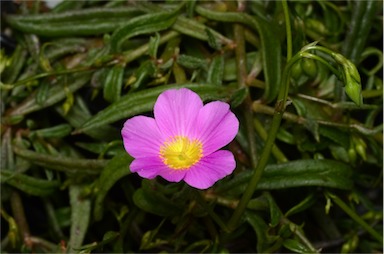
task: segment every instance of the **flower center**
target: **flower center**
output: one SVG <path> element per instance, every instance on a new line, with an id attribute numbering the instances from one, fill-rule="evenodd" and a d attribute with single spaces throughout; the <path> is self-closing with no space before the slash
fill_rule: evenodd
<path id="1" fill-rule="evenodd" d="M 166 142 L 160 147 L 160 156 L 164 163 L 168 166 L 173 169 L 186 169 L 190 167 L 196 163 L 201 159 L 202 155 L 202 143 L 196 139 L 192 140 L 186 137 L 182 136 L 177 136 Z"/>

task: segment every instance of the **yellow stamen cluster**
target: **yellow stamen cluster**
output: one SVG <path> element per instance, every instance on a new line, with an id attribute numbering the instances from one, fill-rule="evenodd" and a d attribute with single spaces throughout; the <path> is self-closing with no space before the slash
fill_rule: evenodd
<path id="1" fill-rule="evenodd" d="M 184 136 L 176 136 L 170 140 L 165 142 L 160 148 L 160 156 L 164 163 L 171 168 L 178 170 L 182 169 L 186 169 L 197 163 L 201 158 L 203 154 L 202 143 L 198 140 L 194 139 L 192 140 Z"/>

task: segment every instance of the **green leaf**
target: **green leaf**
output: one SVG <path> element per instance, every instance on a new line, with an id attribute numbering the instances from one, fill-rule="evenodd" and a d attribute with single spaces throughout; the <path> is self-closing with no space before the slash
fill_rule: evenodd
<path id="1" fill-rule="evenodd" d="M 207 68 L 207 61 L 204 59 L 192 56 L 182 54 L 180 55 L 179 55 L 177 59 L 177 63 L 187 68 L 192 69 L 198 69 L 202 68 L 203 69 Z"/>
<path id="2" fill-rule="evenodd" d="M 118 8 L 88 8 L 80 10 L 74 10 L 61 13 L 46 13 L 35 15 L 7 15 L 6 18 L 7 23 L 12 27 L 25 32 L 43 36 L 56 37 L 64 36 L 87 35 L 92 35 L 101 34 L 114 31 L 118 27 L 128 23 L 127 20 L 128 20 L 143 12 L 134 7 L 120 7 Z"/>
<path id="3" fill-rule="evenodd" d="M 2 61 L 1 65 L 5 64 L 4 68 L 5 66 L 4 72 L 0 71 L 1 75 L 1 82 L 5 84 L 10 84 L 14 82 L 17 78 L 24 65 L 27 58 L 26 56 L 27 54 L 27 50 L 21 44 L 17 44 L 16 48 L 15 48 L 9 63 L 8 62 L 3 56 L 4 52 L 2 50 L 0 53 L 1 59 L 2 57 Z"/>
<path id="4" fill-rule="evenodd" d="M 269 207 L 268 200 L 267 201 L 265 195 L 263 195 L 258 197 L 257 197 L 250 200 L 247 205 L 247 209 L 258 211 L 268 211 Z"/>
<path id="5" fill-rule="evenodd" d="M 186 84 L 184 85 L 172 85 L 162 86 L 128 94 L 124 96 L 118 101 L 112 104 L 85 122 L 76 132 L 77 133 L 88 131 L 95 128 L 99 128 L 101 126 L 115 122 L 122 119 L 126 119 L 132 116 L 152 110 L 157 97 L 165 90 L 184 87 L 193 90 L 201 96 L 203 100 L 212 99 L 219 99 L 228 98 L 232 91 L 231 87 L 221 87 L 204 85 L 190 84 Z"/>
<path id="6" fill-rule="evenodd" d="M 304 245 L 297 240 L 293 239 L 287 239 L 283 241 L 283 246 L 289 250 L 296 253 L 315 253 L 312 251 Z"/>
<path id="7" fill-rule="evenodd" d="M 136 206 L 145 211 L 154 214 L 164 217 L 181 215 L 182 209 L 171 200 L 166 197 L 160 192 L 154 189 L 150 190 L 149 188 L 140 188 L 135 192 L 133 196 L 133 200 Z"/>
<path id="8" fill-rule="evenodd" d="M 165 222 L 165 218 L 154 230 L 147 231 L 143 236 L 141 240 L 140 246 L 140 250 L 147 250 L 155 248 L 164 244 L 167 244 L 168 242 L 169 241 L 159 239 L 155 239 L 160 229 L 164 223 Z"/>
<path id="9" fill-rule="evenodd" d="M 120 232 L 108 231 L 104 234 L 102 241 L 98 242 L 92 242 L 92 243 L 81 246 L 77 251 L 80 253 L 91 253 L 92 250 L 96 250 L 100 248 L 101 248 L 109 243 L 113 242 L 114 240 L 120 236 Z"/>
<path id="10" fill-rule="evenodd" d="M 234 58 L 228 58 L 230 59 L 225 59 L 224 67 L 223 80 L 228 81 L 236 81 L 237 79 L 237 74 L 236 59 Z M 254 52 L 246 53 L 247 69 L 248 70 L 252 69 L 253 65 L 260 65 L 259 69 L 263 68 L 261 66 L 261 54 L 258 51 Z"/>
<path id="11" fill-rule="evenodd" d="M 48 82 L 44 81 L 42 82 L 41 82 L 37 90 L 36 97 L 36 102 L 40 105 L 44 105 L 45 102 L 48 96 L 48 93 L 50 85 Z"/>
<path id="12" fill-rule="evenodd" d="M 125 18 L 133 14 L 137 15 L 143 12 L 134 7 L 116 7 L 114 8 L 90 8 L 75 10 L 68 10 L 62 13 L 57 13 L 53 12 L 51 13 L 47 13 L 24 15 L 9 15 L 8 18 L 17 20 L 23 22 L 36 23 L 45 23 L 47 22 L 53 24 L 61 23 L 71 21 L 77 21 L 79 22 L 87 20 L 91 20 L 95 22 L 95 19 L 107 19 L 112 17 L 118 17 Z"/>
<path id="13" fill-rule="evenodd" d="M 370 0 L 368 1 L 357 1 L 352 4 L 352 14 L 350 26 L 347 32 L 343 47 L 342 48 L 342 52 L 347 58 L 351 59 L 353 63 L 357 64 L 361 58 L 361 55 L 367 43 L 367 39 L 370 35 L 370 31 L 375 21 L 376 14 L 382 9 L 382 5 L 380 7 L 380 1 Z"/>
<path id="14" fill-rule="evenodd" d="M 231 102 L 231 107 L 235 108 L 241 105 L 246 98 L 249 94 L 249 89 L 246 87 L 244 87 L 237 90 L 237 91 L 233 93 L 230 100 Z"/>
<path id="15" fill-rule="evenodd" d="M 59 189 L 60 185 L 60 181 L 50 181 L 37 178 L 33 177 L 23 174 L 19 173 L 15 173 L 9 170 L 1 170 L 1 183 L 6 183 L 28 194 L 36 196 L 48 196 L 52 194 Z"/>
<path id="16" fill-rule="evenodd" d="M 37 137 L 48 138 L 61 138 L 66 136 L 70 134 L 72 130 L 72 127 L 68 124 L 62 124 L 56 126 L 42 129 L 31 131 L 30 134 L 31 137 L 35 135 L 39 136 Z"/>
<path id="17" fill-rule="evenodd" d="M 310 207 L 316 202 L 316 198 L 313 193 L 310 193 L 308 196 L 299 203 L 287 211 L 284 216 L 287 217 L 294 214 L 298 213 L 305 210 Z"/>
<path id="18" fill-rule="evenodd" d="M 122 141 L 121 139 L 107 143 L 103 142 L 91 142 L 93 143 L 87 142 L 76 142 L 75 145 L 83 149 L 92 153 L 94 153 L 100 156 L 104 154 L 114 156 L 118 153 L 120 153 L 123 146 Z"/>
<path id="19" fill-rule="evenodd" d="M 336 143 L 342 146 L 346 149 L 348 149 L 350 146 L 350 134 L 339 129 L 334 128 L 326 126 L 320 126 L 319 129 L 319 134 L 330 139 Z"/>
<path id="20" fill-rule="evenodd" d="M 96 197 L 94 207 L 94 217 L 97 221 L 101 220 L 103 216 L 104 204 L 104 200 L 109 191 L 117 181 L 130 173 L 129 166 L 132 161 L 132 157 L 131 157 L 124 151 L 116 154 L 108 163 L 103 170 L 97 183 L 96 192 Z"/>
<path id="21" fill-rule="evenodd" d="M 262 218 L 257 214 L 253 212 L 245 212 L 245 218 L 247 222 L 251 225 L 255 232 L 257 236 L 257 252 L 260 253 L 264 253 L 267 248 L 274 242 L 278 239 L 278 236 L 273 236 L 269 235 L 269 228 L 268 226 Z"/>
<path id="22" fill-rule="evenodd" d="M 271 102 L 276 98 L 281 86 L 282 61 L 281 58 L 281 44 L 278 36 L 276 36 L 277 32 L 277 26 L 274 22 L 259 17 L 255 15 L 253 16 L 244 13 L 224 12 L 219 12 L 210 10 L 197 5 L 196 12 L 205 17 L 211 19 L 224 22 L 237 22 L 251 27 L 252 29 L 257 30 L 260 35 L 262 44 L 261 50 L 263 62 L 264 75 L 266 83 L 264 94 L 264 98 L 267 102 Z"/>
<path id="23" fill-rule="evenodd" d="M 181 6 L 171 11 L 165 11 L 161 12 L 142 15 L 131 19 L 127 24 L 118 29 L 112 34 L 110 42 L 111 42 L 111 49 L 113 53 L 120 52 L 123 42 L 130 38 L 134 36 L 145 34 L 158 32 L 164 30 L 168 28 L 175 22 L 176 18 Z"/>
<path id="24" fill-rule="evenodd" d="M 270 193 L 267 192 L 263 194 L 266 198 L 268 202 L 269 210 L 271 219 L 270 226 L 273 227 L 277 226 L 280 222 L 280 220 L 282 216 L 281 212 L 275 201 Z"/>
<path id="25" fill-rule="evenodd" d="M 156 67 L 153 61 L 148 60 L 141 64 L 140 66 L 137 70 L 134 75 L 135 82 L 130 86 L 132 87 L 131 91 L 135 91 L 145 87 L 146 86 L 146 82 L 149 78 L 150 77 L 154 76 L 156 72 Z"/>
<path id="26" fill-rule="evenodd" d="M 41 105 L 37 102 L 37 98 L 34 96 L 30 96 L 11 111 L 10 114 L 11 116 L 18 115 L 22 115 L 27 114 L 47 108 L 60 101 L 67 97 L 67 93 L 72 93 L 76 91 L 85 85 L 90 79 L 90 75 L 84 74 L 72 75 L 74 76 L 70 79 L 70 83 L 67 87 L 64 79 L 61 79 L 62 83 L 61 84 L 57 84 L 49 89 L 48 96 L 43 105 Z"/>
<path id="27" fill-rule="evenodd" d="M 157 54 L 160 41 L 160 37 L 159 33 L 155 33 L 155 35 L 154 37 L 150 37 L 148 53 L 151 58 L 153 59 L 157 59 Z"/>
<path id="28" fill-rule="evenodd" d="M 71 212 L 71 219 L 70 236 L 68 244 L 69 253 L 79 249 L 82 244 L 86 234 L 90 220 L 91 212 L 91 201 L 89 198 L 81 197 L 81 193 L 84 185 L 70 185 L 69 189 Z"/>
<path id="29" fill-rule="evenodd" d="M 109 102 L 113 102 L 117 101 L 120 97 L 123 83 L 124 65 L 117 64 L 109 69 L 107 72 L 104 83 L 103 90 L 104 99 Z"/>
<path id="30" fill-rule="evenodd" d="M 222 85 L 222 82 L 224 74 L 224 55 L 219 55 L 215 57 L 214 57 L 211 62 L 208 71 L 207 78 L 207 82 L 208 84 L 217 85 L 219 86 Z"/>
<path id="31" fill-rule="evenodd" d="M 323 186 L 344 189 L 351 189 L 353 182 L 351 178 L 352 176 L 353 170 L 350 165 L 335 161 L 329 160 L 299 160 L 275 165 L 270 167 L 266 167 L 263 177 L 264 180 L 259 183 L 258 188 L 263 189 L 276 189 L 293 187 L 304 186 Z"/>
<path id="32" fill-rule="evenodd" d="M 179 15 L 176 20 L 172 27 L 172 29 L 176 31 L 189 37 L 195 38 L 200 40 L 207 41 L 210 46 L 215 49 L 220 49 L 222 44 L 228 44 L 233 43 L 231 40 L 225 37 L 221 34 L 207 26 L 206 26 L 197 20 L 193 18 L 187 18 L 181 15 Z M 147 2 L 139 7 L 147 12 L 164 11 L 164 8 L 161 8 L 160 5 L 151 4 Z M 190 1 L 186 4 L 190 3 Z"/>
<path id="33" fill-rule="evenodd" d="M 51 155 L 39 153 L 26 149 L 21 148 L 15 145 L 13 148 L 16 155 L 20 156 L 22 158 L 27 160 L 33 164 L 52 169 L 69 173 L 76 174 L 99 174 L 101 170 L 106 164 L 106 160 L 84 159 L 79 159 L 70 157 L 58 156 Z"/>
<path id="34" fill-rule="evenodd" d="M 76 96 L 74 104 L 66 115 L 62 107 L 55 107 L 56 111 L 71 125 L 76 128 L 78 128 L 86 121 L 92 117 L 92 116 L 84 100 L 80 96 Z M 119 132 L 113 127 L 108 125 L 104 125 L 96 129 L 93 129 L 85 131 L 83 133 L 97 140 L 108 141 L 115 139 L 120 138 Z"/>
<path id="35" fill-rule="evenodd" d="M 343 189 L 351 189 L 353 184 L 352 176 L 353 170 L 350 165 L 331 160 L 318 160 L 307 159 L 303 160 L 300 160 L 277 164 L 268 165 L 265 169 L 262 177 L 257 186 L 257 190 L 265 190 L 282 189 L 307 186 L 319 186 Z M 243 193 L 253 173 L 250 169 L 241 173 L 231 180 L 218 186 L 215 191 L 219 193 L 226 192 L 228 191 L 233 194 L 238 194 Z"/>

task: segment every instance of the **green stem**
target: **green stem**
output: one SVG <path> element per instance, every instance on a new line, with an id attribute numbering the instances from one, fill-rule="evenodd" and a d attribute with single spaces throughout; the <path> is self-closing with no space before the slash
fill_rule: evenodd
<path id="1" fill-rule="evenodd" d="M 297 54 L 292 58 L 291 58 L 284 70 L 282 78 L 282 85 L 278 95 L 277 101 L 275 106 L 275 110 L 271 126 L 268 137 L 265 143 L 261 156 L 255 169 L 251 179 L 238 205 L 228 223 L 228 227 L 230 230 L 234 230 L 239 222 L 244 211 L 255 190 L 269 159 L 270 155 L 282 118 L 283 114 L 285 110 L 289 87 L 289 78 L 290 70 L 294 63 L 301 59 L 301 54 Z"/>
<path id="2" fill-rule="evenodd" d="M 303 58 L 307 58 L 319 61 L 320 62 L 326 66 L 335 74 L 337 78 L 341 79 L 340 72 L 329 63 L 323 58 L 319 56 L 312 54 L 308 52 L 302 52 L 300 53 Z"/>
<path id="3" fill-rule="evenodd" d="M 282 3 L 284 13 L 286 29 L 287 45 L 287 61 L 289 61 L 291 59 L 292 55 L 292 37 L 290 20 L 288 4 L 287 5 L 287 0 L 283 0 Z"/>
<path id="4" fill-rule="evenodd" d="M 256 118 L 254 118 L 254 126 L 256 130 L 260 136 L 264 141 L 266 140 L 268 135 L 263 126 L 261 122 Z M 272 153 L 279 162 L 287 162 L 288 160 L 282 151 L 275 145 L 272 148 Z"/>
<path id="5" fill-rule="evenodd" d="M 261 177 L 265 167 L 269 159 L 270 154 L 282 119 L 282 116 L 285 110 L 289 87 L 289 78 L 290 70 L 294 63 L 295 63 L 302 58 L 301 54 L 297 54 L 289 60 L 283 72 L 281 83 L 281 89 L 280 89 L 275 107 L 275 111 L 272 122 L 268 137 L 267 139 L 259 161 L 255 168 L 254 173 L 238 205 L 228 223 L 228 227 L 231 231 L 235 229 L 241 217 L 244 212 L 246 207 L 254 192 Z"/>
<path id="6" fill-rule="evenodd" d="M 330 198 L 347 214 L 357 223 L 367 231 L 368 233 L 382 244 L 383 242 L 383 236 L 379 233 L 376 231 L 369 225 L 357 214 L 345 203 L 338 197 L 335 195 L 325 191 L 325 195 Z"/>

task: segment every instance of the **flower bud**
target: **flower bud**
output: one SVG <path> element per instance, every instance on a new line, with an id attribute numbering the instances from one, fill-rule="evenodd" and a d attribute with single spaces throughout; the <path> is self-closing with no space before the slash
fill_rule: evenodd
<path id="1" fill-rule="evenodd" d="M 308 58 L 304 58 L 301 62 L 301 66 L 304 72 L 307 76 L 311 78 L 315 78 L 317 74 L 317 67 L 316 62 L 312 59 Z"/>
<path id="2" fill-rule="evenodd" d="M 0 51 L 0 73 L 2 73 L 5 68 L 10 65 L 11 61 L 11 59 L 6 56 L 4 51 L 2 48 Z"/>
<path id="3" fill-rule="evenodd" d="M 360 138 L 354 138 L 353 141 L 354 139 L 355 148 L 356 152 L 364 159 L 362 160 L 367 160 L 366 149 L 367 146 L 364 140 Z"/>
<path id="4" fill-rule="evenodd" d="M 293 65 L 290 70 L 291 76 L 293 79 L 297 79 L 301 76 L 303 71 L 302 72 L 302 68 L 301 61 L 303 60 L 300 60 L 293 64 Z"/>
<path id="5" fill-rule="evenodd" d="M 311 31 L 313 31 L 319 35 L 319 36 L 323 36 L 328 34 L 328 31 L 326 27 L 323 23 L 318 20 L 310 18 L 309 18 L 305 20 L 306 28 Z"/>
<path id="6" fill-rule="evenodd" d="M 356 155 L 356 150 L 352 147 L 351 146 L 348 150 L 348 156 L 350 160 L 350 162 L 354 164 L 356 161 L 357 156 Z"/>
<path id="7" fill-rule="evenodd" d="M 333 56 L 336 62 L 342 65 L 343 73 L 343 77 L 345 85 L 345 89 L 347 94 L 353 102 L 354 102 L 359 106 L 363 104 L 361 92 L 361 83 L 360 76 L 357 70 L 355 65 L 350 61 L 340 54 L 334 53 Z"/>
<path id="8" fill-rule="evenodd" d="M 359 240 L 359 238 L 357 234 L 354 234 L 347 242 L 343 244 L 341 251 L 341 253 L 347 253 L 354 252 L 358 244 Z"/>

